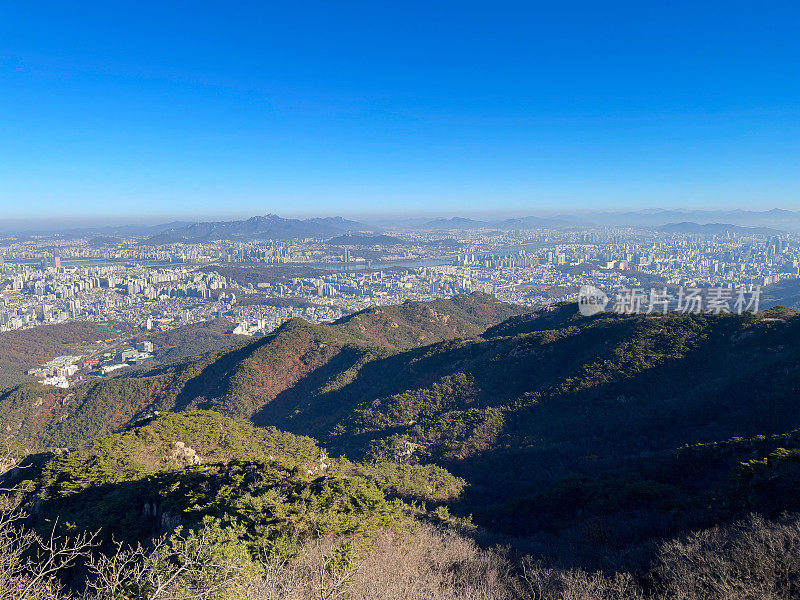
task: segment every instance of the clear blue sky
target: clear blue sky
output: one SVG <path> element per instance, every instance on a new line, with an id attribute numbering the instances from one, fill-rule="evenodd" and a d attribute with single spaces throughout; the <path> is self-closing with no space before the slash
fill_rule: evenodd
<path id="1" fill-rule="evenodd" d="M 330 0 L 322 2 L 27 2 L 20 0 L 0 3 L 0 218 L 59 216 L 207 217 L 264 214 L 471 213 L 482 209 L 525 213 L 584 208 L 683 207 L 800 208 L 800 3 L 795 1 L 545 2 L 397 2 Z"/>

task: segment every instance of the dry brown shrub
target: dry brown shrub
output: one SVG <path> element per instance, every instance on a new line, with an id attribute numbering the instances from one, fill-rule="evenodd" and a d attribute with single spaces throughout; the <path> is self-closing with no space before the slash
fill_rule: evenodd
<path id="1" fill-rule="evenodd" d="M 714 528 L 695 533 L 684 539 L 663 543 L 654 572 L 659 588 L 659 597 L 665 600 L 787 600 L 800 597 L 800 518 L 786 516 L 776 521 L 767 520 L 754 514 L 746 520 L 726 528 Z"/>

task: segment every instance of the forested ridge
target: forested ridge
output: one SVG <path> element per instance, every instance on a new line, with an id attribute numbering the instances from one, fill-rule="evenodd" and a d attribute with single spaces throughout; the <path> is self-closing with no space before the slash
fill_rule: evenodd
<path id="1" fill-rule="evenodd" d="M 296 574 L 309 567 L 309 548 L 328 553 L 327 576 L 367 567 L 394 547 L 411 554 L 417 539 L 437 548 L 443 536 L 456 536 L 474 579 L 454 579 L 415 554 L 440 581 L 437 596 L 578 598 L 673 597 L 679 579 L 687 597 L 766 597 L 745 589 L 756 578 L 734 584 L 715 568 L 741 572 L 739 561 L 785 560 L 766 549 L 771 544 L 800 545 L 794 513 L 799 511 L 800 408 L 796 401 L 800 377 L 800 315 L 781 307 L 749 315 L 582 315 L 569 303 L 531 312 L 478 294 L 442 301 L 373 308 L 324 326 L 293 319 L 268 336 L 63 391 L 25 384 L 2 392 L 0 410 L 8 440 L 23 463 L 6 474 L 4 486 L 15 489 L 15 501 L 28 512 L 27 525 L 43 536 L 58 516 L 62 535 L 98 530 L 97 547 L 108 550 L 111 540 L 136 545 L 179 528 L 235 541 L 253 581 L 267 581 L 266 568 L 278 559 Z M 781 575 L 757 575 L 775 598 L 796 597 L 798 566 L 783 564 Z M 338 584 L 354 598 L 364 593 L 356 570 Z M 475 583 L 492 571 L 502 584 L 480 596 Z M 694 569 L 708 569 L 709 588 L 688 585 Z M 480 550 L 469 538 L 489 547 L 500 543 L 506 551 Z"/>

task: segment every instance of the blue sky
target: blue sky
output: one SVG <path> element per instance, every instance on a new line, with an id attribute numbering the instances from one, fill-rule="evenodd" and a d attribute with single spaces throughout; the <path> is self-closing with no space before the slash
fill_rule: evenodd
<path id="1" fill-rule="evenodd" d="M 327 2 L 5 2 L 0 5 L 0 218 L 67 217 L 151 218 L 232 217 L 273 212 L 285 215 L 476 214 L 485 211 L 531 214 L 572 209 L 670 207 L 800 208 L 800 4 L 794 1 L 590 2 Z"/>

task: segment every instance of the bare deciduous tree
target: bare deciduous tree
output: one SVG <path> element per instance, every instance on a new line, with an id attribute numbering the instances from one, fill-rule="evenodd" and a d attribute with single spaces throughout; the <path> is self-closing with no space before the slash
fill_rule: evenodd
<path id="1" fill-rule="evenodd" d="M 55 525 L 50 536 L 43 537 L 32 530 L 22 526 L 23 513 L 15 508 L 9 509 L 0 510 L 0 600 L 36 600 L 54 598 L 61 587 L 57 576 L 80 559 L 86 556 L 93 545 L 96 535 L 90 532 L 84 532 L 72 537 L 59 537 L 55 535 Z"/>
<path id="2" fill-rule="evenodd" d="M 678 600 L 697 600 L 711 598 L 722 600 L 786 600 L 800 596 L 800 519 L 796 517 L 785 517 L 775 522 L 753 515 L 746 520 L 726 528 L 715 528 L 695 533 L 684 539 L 663 543 L 654 573 L 660 588 L 660 597 Z"/>
<path id="3" fill-rule="evenodd" d="M 112 554 L 98 553 L 88 561 L 89 578 L 84 600 L 104 600 L 120 598 L 133 598 L 144 600 L 208 600 L 226 595 L 231 597 L 246 584 L 242 563 L 235 558 L 221 555 L 213 527 L 206 526 L 185 536 L 177 534 L 168 538 L 164 536 L 156 540 L 147 550 L 141 545 L 127 548 L 118 543 Z"/>

